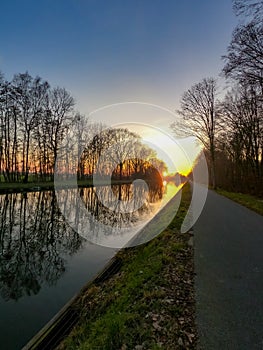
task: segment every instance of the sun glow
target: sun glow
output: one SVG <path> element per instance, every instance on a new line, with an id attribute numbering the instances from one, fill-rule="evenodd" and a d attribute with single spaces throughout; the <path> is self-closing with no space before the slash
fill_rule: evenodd
<path id="1" fill-rule="evenodd" d="M 187 175 L 191 172 L 194 162 L 201 150 L 200 144 L 197 144 L 196 139 L 192 137 L 181 139 L 176 139 L 167 133 L 157 128 L 142 124 L 142 125 L 130 123 L 127 123 L 128 129 L 135 132 L 141 136 L 141 142 L 145 144 L 156 151 L 157 157 L 165 162 L 167 166 L 167 170 L 162 173 L 163 177 L 177 173 L 179 173 L 183 175 Z"/>

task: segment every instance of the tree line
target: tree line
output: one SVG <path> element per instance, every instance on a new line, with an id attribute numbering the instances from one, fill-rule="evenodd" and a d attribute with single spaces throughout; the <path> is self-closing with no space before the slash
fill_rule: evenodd
<path id="1" fill-rule="evenodd" d="M 66 89 L 58 87 L 52 88 L 48 82 L 37 76 L 33 77 L 28 72 L 21 74 L 16 74 L 11 81 L 5 80 L 3 74 L 0 75 L 0 181 L 11 182 L 52 181 L 54 176 L 54 170 L 59 151 L 64 147 L 64 172 L 73 173 L 77 167 L 78 179 L 91 177 L 96 171 L 105 176 L 110 170 L 113 172 L 113 176 L 121 180 L 137 173 L 144 173 L 149 172 L 153 165 L 161 172 L 166 169 L 166 165 L 161 160 L 157 159 L 156 152 L 145 145 L 143 145 L 139 136 L 125 128 L 113 129 L 88 119 L 74 109 L 75 103 L 74 99 Z M 103 158 L 106 151 L 107 158 L 98 164 L 98 160 Z M 70 141 L 71 136 L 74 136 L 75 144 Z M 111 169 L 111 163 L 115 163 L 115 168 Z M 69 141 L 65 143 L 65 139 Z"/>
<path id="2" fill-rule="evenodd" d="M 52 175 L 56 157 L 61 139 L 63 138 L 74 118 L 73 113 L 74 100 L 70 94 L 62 87 L 51 88 L 48 82 L 43 80 L 38 76 L 34 78 L 26 72 L 22 74 L 16 74 L 11 81 L 6 81 L 1 73 L 0 80 L 0 166 L 1 180 L 12 182 L 19 181 L 28 182 L 30 172 L 36 174 L 43 180 Z"/>
<path id="3" fill-rule="evenodd" d="M 142 177 L 153 177 L 157 180 L 158 176 L 155 172 L 161 173 L 167 170 L 167 166 L 162 160 L 158 159 L 155 151 L 142 143 L 139 135 L 130 131 L 126 128 L 108 128 L 99 133 L 94 136 L 88 146 L 84 148 L 80 162 L 78 171 L 81 178 L 84 173 L 91 175 L 98 172 L 101 175 L 107 175 L 112 174 L 112 178 L 121 180 L 125 178 L 133 178 L 137 176 Z"/>
<path id="4" fill-rule="evenodd" d="M 177 133 L 181 131 L 185 135 L 190 133 L 195 135 L 203 145 L 208 159 L 211 187 L 219 186 L 228 190 L 246 192 L 263 196 L 263 28 L 262 24 L 263 12 L 263 1 L 235 0 L 233 4 L 234 11 L 241 20 L 233 32 L 231 41 L 227 48 L 227 54 L 223 56 L 224 66 L 221 74 L 227 81 L 227 91 L 222 99 L 218 98 L 219 87 L 215 78 L 205 78 L 200 82 L 196 83 L 183 93 L 180 103 L 180 108 L 177 112 L 180 120 L 171 126 Z"/>

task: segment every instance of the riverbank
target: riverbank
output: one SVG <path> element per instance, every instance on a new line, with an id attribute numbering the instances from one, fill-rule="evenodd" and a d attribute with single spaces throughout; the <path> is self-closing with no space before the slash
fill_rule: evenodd
<path id="1" fill-rule="evenodd" d="M 233 192 L 229 192 L 225 190 L 219 189 L 217 189 L 216 192 L 250 209 L 262 215 L 263 215 L 263 199 L 258 197 L 247 194 Z"/>
<path id="2" fill-rule="evenodd" d="M 30 192 L 41 191 L 50 190 L 54 190 L 54 182 L 52 181 L 38 182 L 34 181 L 36 182 L 21 183 L 23 182 L 0 182 L 0 194 L 13 193 Z M 92 179 L 87 179 L 89 180 L 82 180 L 78 181 L 78 187 L 92 187 L 93 183 Z M 132 180 L 112 180 L 111 183 L 113 185 L 123 184 L 127 184 L 132 182 Z M 102 181 L 95 185 L 98 186 L 102 186 L 106 184 Z M 66 186 L 68 189 L 71 185 L 70 184 Z M 75 187 L 75 184 L 72 183 L 72 187 Z"/>
<path id="3" fill-rule="evenodd" d="M 179 229 L 190 202 L 190 186 L 184 186 L 181 205 L 177 215 L 173 221 L 157 238 L 143 245 L 120 251 L 117 256 L 121 262 L 119 270 L 111 277 L 92 284 L 78 299 L 75 305 L 75 310 L 81 315 L 78 323 L 69 335 L 60 345 L 57 349 L 101 349 L 105 350 L 146 349 L 195 349 L 197 340 L 195 322 L 193 247 L 188 244 L 191 234 L 181 234 Z"/>
<path id="4" fill-rule="evenodd" d="M 17 182 L 13 183 L 1 182 L 0 185 L 0 194 L 14 193 L 29 192 L 45 190 L 53 190 L 54 188 L 54 183 L 52 182 L 39 182 L 19 183 Z"/>

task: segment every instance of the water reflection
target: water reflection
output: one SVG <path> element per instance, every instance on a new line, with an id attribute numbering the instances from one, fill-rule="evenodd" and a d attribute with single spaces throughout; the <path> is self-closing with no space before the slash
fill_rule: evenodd
<path id="1" fill-rule="evenodd" d="M 51 191 L 9 194 L 0 196 L 0 296 L 5 300 L 17 300 L 23 296 L 37 294 L 43 285 L 54 285 L 65 271 L 69 256 L 78 252 L 84 244 L 86 239 L 91 242 L 98 242 L 113 239 L 120 233 L 120 229 L 125 228 L 128 235 L 124 241 L 120 241 L 120 247 L 157 212 L 164 194 L 164 188 L 162 184 L 148 183 L 148 188 L 141 186 L 136 188 L 131 184 L 108 186 L 61 190 L 58 198 L 55 192 Z M 125 207 L 133 200 L 136 206 L 136 199 L 145 198 L 144 204 L 138 209 L 133 211 L 125 211 Z M 101 195 L 109 204 L 116 199 L 120 200 L 113 209 L 109 209 L 98 199 Z M 82 221 L 83 209 L 91 215 L 88 221 Z M 62 214 L 63 209 L 71 219 L 71 226 L 67 223 Z M 85 236 L 77 234 L 83 229 L 87 232 Z M 81 209 L 80 201 L 84 207 Z M 59 206 L 57 200 L 61 201 Z"/>
<path id="2" fill-rule="evenodd" d="M 146 187 L 144 182 L 140 185 L 135 187 L 133 184 L 123 184 L 108 186 L 102 186 L 95 188 L 86 188 L 80 190 L 80 195 L 88 211 L 92 214 L 96 221 L 110 226 L 112 228 L 131 228 L 137 223 L 142 222 L 147 217 L 154 215 L 160 205 L 164 190 L 162 184 L 158 184 L 148 183 Z M 107 234 L 117 233 L 119 231 L 115 230 L 116 231 L 108 231 Z M 100 200 L 100 197 L 104 199 L 103 204 Z"/>
<path id="3" fill-rule="evenodd" d="M 6 300 L 12 299 L 17 300 L 25 295 L 37 294 L 44 283 L 50 285 L 54 284 L 58 280 L 65 270 L 66 256 L 74 253 L 80 249 L 83 239 L 65 223 L 56 203 L 56 197 L 54 192 L 50 191 L 43 192 L 10 194 L 0 196 L 0 295 Z"/>
<path id="4" fill-rule="evenodd" d="M 106 247 L 117 248 L 122 248 L 141 227 L 154 216 L 162 202 L 162 198 L 164 194 L 164 188 L 162 183 L 146 183 L 142 181 L 135 184 L 127 184 L 107 186 L 98 186 L 93 188 L 71 189 L 61 189 L 56 191 L 57 196 L 60 209 L 70 225 L 73 229 L 90 242 Z"/>

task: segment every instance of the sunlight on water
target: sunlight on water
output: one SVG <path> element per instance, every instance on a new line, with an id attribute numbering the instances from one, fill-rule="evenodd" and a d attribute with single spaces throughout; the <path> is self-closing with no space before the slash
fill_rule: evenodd
<path id="1" fill-rule="evenodd" d="M 180 188 L 171 183 L 164 185 L 155 183 L 136 187 L 132 184 L 123 184 L 119 185 L 82 188 L 78 190 L 74 189 L 66 189 L 57 191 L 58 204 L 71 227 L 87 240 L 93 243 L 108 247 L 119 248 L 124 246 L 162 209 L 177 192 Z M 141 198 L 144 198 L 143 205 L 141 204 Z M 131 210 L 131 204 L 134 205 L 134 210 Z M 103 203 L 98 199 L 103 197 Z M 138 207 L 137 202 L 140 202 Z M 79 195 L 81 199 L 79 202 Z"/>
<path id="2" fill-rule="evenodd" d="M 154 221 L 165 206 L 174 196 L 180 188 L 169 183 L 163 186 L 150 186 L 143 206 L 133 212 L 112 211 L 104 207 L 98 200 L 96 195 L 97 191 L 103 191 L 105 196 L 114 196 L 126 200 L 131 199 L 134 195 L 131 185 L 112 186 L 112 192 L 104 186 L 97 188 L 85 188 L 61 190 L 61 199 L 75 227 L 80 228 L 81 211 L 74 200 L 76 193 L 81 199 L 85 211 L 89 210 L 92 220 L 85 222 L 86 238 L 82 236 L 68 224 L 61 213 L 61 205 L 58 207 L 58 199 L 54 191 L 45 191 L 0 195 L 0 310 L 1 314 L 0 323 L 0 343 L 13 348 L 19 348 L 27 341 L 96 273 L 103 268 L 107 262 L 115 254 L 116 250 L 89 243 L 95 240 L 102 242 L 107 246 L 125 245 L 131 240 L 136 239 L 140 245 L 142 237 L 153 238 L 150 233 L 158 234 L 163 226 L 168 224 L 166 216 L 164 222 Z M 101 231 L 101 223 L 108 229 Z"/>

